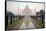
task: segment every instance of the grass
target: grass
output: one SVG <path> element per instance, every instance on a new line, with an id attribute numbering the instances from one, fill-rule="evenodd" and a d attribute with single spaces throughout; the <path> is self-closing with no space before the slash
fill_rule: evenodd
<path id="1" fill-rule="evenodd" d="M 36 23 L 39 27 L 40 28 L 44 27 L 44 23 L 42 23 L 42 20 L 38 20 L 37 17 L 31 17 L 35 20 L 37 21 L 35 21 Z"/>
<path id="2" fill-rule="evenodd" d="M 40 20 L 37 20 L 36 23 L 40 26 L 38 27 L 42 27 L 43 24 L 42 23 Z"/>
<path id="3" fill-rule="evenodd" d="M 17 27 L 15 26 L 21 22 L 22 21 L 17 18 L 17 20 L 14 20 L 11 25 L 9 21 L 8 26 L 8 28 L 11 29 L 15 27 Z"/>

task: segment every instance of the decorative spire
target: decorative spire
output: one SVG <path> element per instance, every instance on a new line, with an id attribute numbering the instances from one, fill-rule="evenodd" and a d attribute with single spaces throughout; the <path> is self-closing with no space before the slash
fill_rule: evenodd
<path id="1" fill-rule="evenodd" d="M 27 4 L 25 8 L 28 9 L 29 6 Z"/>

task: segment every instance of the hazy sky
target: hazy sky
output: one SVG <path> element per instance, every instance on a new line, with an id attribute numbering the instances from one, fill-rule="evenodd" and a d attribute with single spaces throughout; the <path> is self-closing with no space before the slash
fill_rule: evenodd
<path id="1" fill-rule="evenodd" d="M 33 3 L 21 2 L 13 2 L 7 1 L 7 11 L 9 11 L 17 15 L 20 14 L 18 15 L 26 15 L 28 14 L 23 14 L 23 10 L 25 9 L 26 5 L 28 5 L 28 8 L 31 9 L 31 13 L 27 15 L 36 15 L 36 13 L 37 12 L 41 10 L 42 8 L 44 11 L 44 4 L 42 3 Z M 19 8 L 19 14 L 18 12 L 18 6 Z M 35 7 L 36 9 L 36 10 L 35 12 Z"/>

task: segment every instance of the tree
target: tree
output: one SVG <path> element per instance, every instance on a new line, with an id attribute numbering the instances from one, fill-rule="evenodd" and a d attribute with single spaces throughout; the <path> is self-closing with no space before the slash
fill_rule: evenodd
<path id="1" fill-rule="evenodd" d="M 39 12 L 37 12 L 36 15 L 39 16 Z"/>
<path id="2" fill-rule="evenodd" d="M 10 17 L 10 24 L 12 24 L 12 18 L 13 20 L 15 15 L 11 12 L 6 12 L 6 17 L 7 15 L 9 19 Z"/>
<path id="3" fill-rule="evenodd" d="M 36 14 L 37 16 L 37 20 L 39 16 L 39 12 L 37 12 Z"/>
<path id="4" fill-rule="evenodd" d="M 42 19 L 42 23 L 44 23 L 43 19 L 44 17 L 44 11 L 42 10 L 40 10 L 40 15 Z"/>

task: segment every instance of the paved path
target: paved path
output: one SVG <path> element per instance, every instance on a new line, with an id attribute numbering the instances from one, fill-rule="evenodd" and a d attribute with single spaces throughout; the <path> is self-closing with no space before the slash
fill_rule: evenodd
<path id="1" fill-rule="evenodd" d="M 28 29 L 35 28 L 35 26 L 31 20 L 32 19 L 28 16 L 27 18 L 27 16 L 23 18 L 23 22 L 20 26 L 19 29 Z"/>
<path id="2" fill-rule="evenodd" d="M 18 29 L 21 30 L 31 29 L 36 28 L 33 22 L 32 23 L 32 18 L 30 16 L 26 16 L 23 18 L 21 19 L 23 20 L 21 25 L 17 25 L 20 27 L 17 27 L 17 31 Z M 33 19 L 33 21 L 34 21 L 34 20 Z M 14 29 L 15 29 L 15 28 L 14 27 Z"/>

